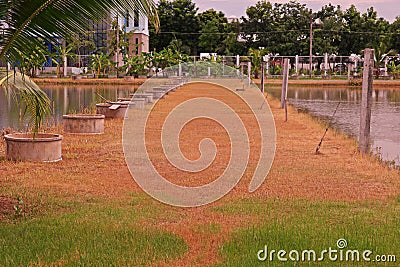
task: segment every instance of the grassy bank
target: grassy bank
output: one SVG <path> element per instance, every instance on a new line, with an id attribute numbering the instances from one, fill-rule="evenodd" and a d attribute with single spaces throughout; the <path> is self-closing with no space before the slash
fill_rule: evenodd
<path id="1" fill-rule="evenodd" d="M 126 80 L 122 78 L 87 79 L 73 80 L 70 78 L 34 78 L 33 80 L 40 85 L 43 84 L 52 84 L 65 85 L 69 84 L 80 85 L 90 85 L 94 84 L 107 85 L 140 85 L 144 83 L 147 79 L 140 78 L 136 78 L 133 80 Z M 349 83 L 347 79 L 289 79 L 289 84 L 292 86 L 309 86 L 338 87 L 349 86 Z M 374 86 L 381 88 L 400 88 L 400 80 L 384 80 L 374 79 Z M 267 79 L 265 83 L 267 87 L 268 86 L 282 86 L 282 78 L 274 78 L 272 79 Z M 253 82 L 260 84 L 260 79 L 253 79 Z M 352 87 L 361 87 L 359 85 Z"/>
<path id="2" fill-rule="evenodd" d="M 324 88 L 350 87 L 356 89 L 361 89 L 361 84 L 362 86 L 361 80 L 357 80 L 349 83 L 348 79 L 339 80 L 331 79 L 333 80 L 326 79 L 328 80 L 322 79 L 289 79 L 288 84 L 292 87 L 296 87 L 319 88 L 323 87 Z M 373 83 L 374 88 L 383 89 L 400 89 L 400 80 L 383 80 L 375 79 Z M 268 79 L 264 82 L 266 87 L 273 87 L 282 86 L 282 79 L 277 79 Z M 260 84 L 262 80 L 258 79 L 252 79 L 256 84 Z"/>
<path id="3" fill-rule="evenodd" d="M 63 147 L 63 161 L 54 164 L 10 162 L 0 158 L 0 243 L 4 249 L 0 257 L 0 265 L 90 265 L 211 266 L 265 266 L 268 262 L 258 262 L 256 253 L 266 245 L 273 249 L 312 249 L 317 250 L 335 246 L 337 239 L 346 238 L 351 249 L 370 249 L 379 254 L 396 254 L 399 258 L 400 178 L 399 172 L 385 167 L 372 157 L 359 154 L 354 140 L 336 132 L 329 131 L 318 156 L 314 152 L 324 130 L 324 126 L 315 122 L 312 118 L 289 107 L 289 121 L 284 123 L 284 113 L 276 99 L 267 97 L 274 115 L 277 132 L 277 150 L 272 168 L 265 182 L 256 192 L 249 194 L 247 189 L 257 161 L 253 154 L 243 178 L 234 190 L 222 199 L 208 206 L 189 209 L 176 208 L 159 203 L 146 195 L 133 180 L 125 163 L 122 148 L 122 120 L 106 120 L 105 135 L 81 136 L 64 134 Z M 203 172 L 194 178 L 171 170 L 162 155 L 162 149 L 158 149 L 156 139 L 159 133 L 155 131 L 150 133 L 153 158 L 157 159 L 155 167 L 177 183 L 189 186 L 207 183 L 223 170 L 228 158 L 224 157 L 208 172 Z M 190 158 L 198 156 L 198 140 L 211 135 L 225 156 L 226 136 L 216 134 L 214 125 L 206 124 L 188 125 L 183 134 L 182 152 Z M 158 108 L 167 110 L 181 101 L 199 95 L 216 95 L 235 105 L 231 97 L 211 86 L 201 89 L 187 85 L 160 101 Z M 249 131 L 257 132 L 256 125 L 249 120 Z M 337 266 L 367 266 L 354 263 L 341 263 Z M 250 148 L 257 149 L 259 141 L 256 137 Z M 0 142 L 0 155 L 4 155 L 4 141 Z M 154 118 L 154 125 L 161 124 L 161 118 Z M 305 262 L 296 265 L 303 266 L 314 266 Z M 62 133 L 62 128 L 49 130 Z M 248 120 L 246 111 L 242 119 Z M 392 264 L 381 265 L 376 266 L 396 266 Z M 17 198 L 24 202 L 18 205 Z M 294 265 L 287 263 L 278 266 Z"/>
<path id="4" fill-rule="evenodd" d="M 244 201 L 218 208 L 218 211 L 229 214 L 236 213 L 244 213 L 256 218 L 261 216 L 265 219 L 256 226 L 252 225 L 235 231 L 229 241 L 221 245 L 220 254 L 223 259 L 217 266 L 319 266 L 398 266 L 399 257 L 400 235 L 398 228 L 400 221 L 399 212 L 400 204 L 399 200 L 389 203 L 351 203 L 300 201 L 254 200 Z M 345 256 L 340 261 L 340 252 L 332 255 L 332 259 L 339 257 L 335 260 L 330 259 L 328 253 L 321 257 L 321 252 L 330 248 L 338 251 L 342 250 L 346 256 L 347 250 L 359 250 L 359 256 L 348 256 L 347 261 Z M 280 249 L 286 251 L 286 256 L 287 262 L 278 260 L 277 253 Z M 341 239 L 346 239 L 347 245 L 344 249 L 338 249 L 337 241 Z M 367 250 L 372 251 L 369 262 L 364 260 L 361 253 Z M 305 255 L 303 259 L 302 253 L 306 250 L 312 250 L 316 252 L 316 257 Z M 261 254 L 262 261 L 259 260 L 257 254 L 259 250 L 265 250 L 265 245 L 269 249 Z M 385 256 L 387 262 L 379 263 L 375 262 Z M 289 252 L 293 250 L 298 251 L 298 256 L 294 253 L 290 259 Z M 272 249 L 276 251 L 271 256 Z"/>
<path id="5" fill-rule="evenodd" d="M 88 78 L 76 80 L 72 80 L 71 78 L 33 78 L 33 79 L 37 84 L 41 85 L 46 84 L 65 85 L 69 84 L 78 85 L 91 85 L 95 84 L 102 85 L 139 85 L 143 84 L 146 80 L 147 79 L 140 78 L 136 78 L 132 80 L 127 80 L 120 78 L 95 78 L 97 79 Z"/>
<path id="6" fill-rule="evenodd" d="M 0 257 L 1 266 L 23 266 L 38 265 L 81 266 L 85 265 L 94 266 L 141 266 L 148 265 L 153 262 L 166 262 L 183 254 L 188 249 L 183 239 L 175 235 L 150 226 L 144 227 L 138 222 L 144 217 L 152 217 L 152 211 L 148 208 L 138 208 L 138 203 L 133 202 L 129 203 L 88 203 L 84 205 L 77 205 L 70 211 L 57 212 L 46 215 L 28 219 L 20 219 L 10 224 L 2 224 L 0 228 L 0 239 L 2 246 Z"/>

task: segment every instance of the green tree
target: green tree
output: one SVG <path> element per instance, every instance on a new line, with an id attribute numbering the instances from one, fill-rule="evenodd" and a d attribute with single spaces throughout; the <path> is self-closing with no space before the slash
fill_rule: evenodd
<path id="1" fill-rule="evenodd" d="M 307 54 L 307 49 L 309 41 L 309 32 L 311 12 L 306 6 L 295 1 L 291 1 L 283 4 L 278 3 L 272 4 L 271 2 L 261 1 L 254 6 L 250 6 L 246 11 L 247 17 L 242 17 L 243 22 L 242 29 L 248 47 L 256 48 L 263 47 L 274 53 L 296 55 L 303 55 Z"/>
<path id="2" fill-rule="evenodd" d="M 222 12 L 218 12 L 213 9 L 210 9 L 203 12 L 198 15 L 201 27 L 199 39 L 199 48 L 203 52 L 207 52 L 223 54 L 225 53 L 225 45 L 224 41 L 226 37 L 228 20 Z"/>
<path id="3" fill-rule="evenodd" d="M 397 51 L 389 48 L 390 43 L 389 41 L 389 37 L 382 36 L 379 44 L 377 45 L 373 45 L 372 47 L 374 50 L 374 55 L 376 74 L 378 78 L 380 74 L 380 67 L 385 67 L 385 62 L 387 62 L 390 56 L 395 56 L 397 53 Z"/>
<path id="4" fill-rule="evenodd" d="M 382 18 L 377 18 L 377 13 L 372 7 L 367 9 L 366 13 L 362 14 L 358 11 L 354 5 L 353 5 L 345 11 L 343 17 L 345 24 L 344 32 L 342 32 L 342 39 L 339 46 L 339 50 L 341 54 L 350 54 L 355 53 L 357 54 L 366 47 L 378 46 L 380 42 L 381 36 L 388 34 L 390 24 Z"/>
<path id="5" fill-rule="evenodd" d="M 46 60 L 46 48 L 43 43 L 40 46 L 38 45 L 32 49 L 28 56 L 29 57 L 22 57 L 22 53 L 20 57 L 24 59 L 23 60 L 19 62 L 15 62 L 14 65 L 18 66 L 18 67 L 31 77 L 35 77 L 37 73 L 37 69 L 38 70 L 45 64 Z"/>
<path id="6" fill-rule="evenodd" d="M 81 58 L 83 48 L 88 48 L 86 49 L 91 50 L 95 49 L 95 44 L 93 39 L 90 35 L 86 34 L 85 36 L 89 36 L 85 38 L 84 35 L 82 35 L 77 34 L 69 37 L 68 41 L 67 39 L 68 46 L 75 55 L 76 53 L 78 66 L 80 68 L 82 65 L 82 56 Z"/>
<path id="7" fill-rule="evenodd" d="M 160 69 L 164 69 L 171 66 L 174 66 L 180 63 L 190 61 L 190 56 L 187 55 L 174 50 L 170 48 L 164 48 L 159 52 L 153 51 L 153 56 L 151 62 L 152 66 L 156 68 L 157 69 L 162 68 Z M 156 74 L 157 76 L 157 71 Z"/>
<path id="8" fill-rule="evenodd" d="M 183 44 L 182 40 L 178 39 L 175 39 L 171 41 L 167 48 L 169 48 L 176 52 L 186 54 L 190 54 L 190 47 L 187 47 L 189 46 Z"/>
<path id="9" fill-rule="evenodd" d="M 312 14 L 311 10 L 307 8 L 305 4 L 301 4 L 296 1 L 290 1 L 290 2 L 282 4 L 276 6 L 277 12 L 276 10 L 278 25 L 278 34 L 274 34 L 277 46 L 276 52 L 282 55 L 304 55 L 309 53 L 309 40 L 310 18 Z"/>
<path id="10" fill-rule="evenodd" d="M 331 3 L 322 7 L 322 9 L 315 14 L 315 17 L 320 19 L 322 23 L 314 32 L 313 50 L 321 54 L 321 55 L 325 53 L 332 54 L 339 54 L 339 46 L 342 39 L 341 32 L 345 29 L 345 25 L 343 19 L 343 13 L 340 6 L 333 6 Z"/>
<path id="11" fill-rule="evenodd" d="M 111 22 L 111 28 L 109 32 L 109 37 L 107 45 L 109 57 L 114 59 L 115 66 L 114 66 L 118 74 L 119 66 L 119 60 L 121 54 L 123 59 L 124 60 L 129 58 L 128 49 L 130 46 L 129 40 L 133 35 L 135 31 L 126 32 L 125 25 L 118 25 L 118 16 L 125 16 L 122 14 L 117 15 Z M 133 44 L 134 51 L 129 51 L 131 54 L 136 52 L 141 44 Z"/>
<path id="12" fill-rule="evenodd" d="M 397 16 L 395 21 L 389 26 L 390 32 L 392 34 L 390 40 L 390 47 L 393 49 L 397 49 L 395 50 L 400 51 L 400 16 Z"/>
<path id="13" fill-rule="evenodd" d="M 199 20 L 202 24 L 209 22 L 207 21 L 215 20 L 221 33 L 222 32 L 226 29 L 225 28 L 224 24 L 228 22 L 228 21 L 224 13 L 220 11 L 217 11 L 213 9 L 208 9 L 198 14 Z"/>
<path id="14" fill-rule="evenodd" d="M 176 0 L 172 1 L 164 0 L 160 0 L 157 5 L 157 9 L 160 21 L 160 31 L 158 34 L 154 27 L 149 27 L 151 37 L 150 42 L 150 46 L 151 50 L 161 51 L 163 49 L 169 46 L 172 40 L 177 39 L 181 40 L 183 45 L 189 47 L 192 55 L 197 54 L 197 49 L 198 37 L 196 34 L 192 35 L 187 33 L 196 33 L 200 30 L 199 21 L 197 14 L 198 9 L 194 3 L 190 0 Z"/>
<path id="15" fill-rule="evenodd" d="M 70 0 L 66 1 L 62 0 L 38 0 L 34 1 L 20 0 L 0 0 L 0 21 L 8 23 L 2 29 L 2 34 L 0 40 L 0 61 L 5 62 L 20 62 L 29 55 L 31 49 L 35 47 L 43 40 L 54 43 L 59 35 L 66 37 L 79 32 L 83 32 L 87 27 L 87 19 L 97 20 L 108 15 L 111 9 L 122 11 L 127 9 L 132 11 L 135 7 L 151 18 L 153 23 L 158 25 L 158 21 L 154 7 L 154 3 L 150 0 L 100 0 L 96 1 L 88 0 Z M 16 73 L 5 71 L 0 72 L 0 85 L 7 91 L 15 95 L 14 99 L 19 99 L 19 103 L 25 105 L 33 131 L 37 132 L 46 114 L 50 113 L 50 102 L 48 96 L 34 83 L 24 76 Z"/>
<path id="16" fill-rule="evenodd" d="M 249 55 L 251 58 L 251 62 L 253 67 L 252 70 L 256 79 L 258 79 L 260 71 L 261 71 L 261 67 L 262 57 L 268 52 L 264 49 L 258 49 L 250 48 L 249 51 Z"/>
<path id="17" fill-rule="evenodd" d="M 199 43 L 199 48 L 201 52 L 205 52 L 216 53 L 218 52 L 219 44 L 221 44 L 221 41 L 220 32 L 218 28 L 217 23 L 215 20 L 211 20 L 206 22 L 202 25 L 202 29 L 200 30 Z"/>
<path id="18" fill-rule="evenodd" d="M 370 46 L 371 47 L 379 45 L 382 41 L 386 43 L 385 45 L 389 46 L 389 38 L 386 38 L 390 28 L 390 23 L 382 17 L 378 17 L 376 12 L 372 6 L 362 15 L 363 20 L 362 31 L 365 32 L 369 32 L 369 39 L 366 46 Z"/>
<path id="19" fill-rule="evenodd" d="M 240 42 L 237 40 L 241 37 L 240 30 L 240 23 L 237 21 L 235 21 L 230 23 L 226 24 L 226 34 L 224 37 L 223 43 L 224 49 L 224 54 L 229 56 L 246 54 L 246 47 L 244 42 Z"/>
<path id="20" fill-rule="evenodd" d="M 278 21 L 274 20 L 277 16 L 275 14 L 276 10 L 274 5 L 270 2 L 260 1 L 253 6 L 248 7 L 246 11 L 247 17 L 242 17 L 243 22 L 241 26 L 241 30 L 243 33 L 246 41 L 247 47 L 252 47 L 256 48 L 261 47 L 267 47 L 269 48 L 275 46 L 276 42 L 274 35 L 274 31 L 278 26 Z"/>
<path id="21" fill-rule="evenodd" d="M 95 71 L 97 76 L 100 76 L 101 74 L 105 75 L 109 67 L 113 65 L 111 60 L 110 60 L 108 55 L 106 55 L 102 52 L 100 52 L 97 54 L 90 55 L 91 63 L 91 68 Z"/>
<path id="22" fill-rule="evenodd" d="M 134 76 L 136 77 L 141 74 L 144 74 L 145 70 L 146 63 L 145 62 L 145 58 L 141 56 L 137 55 L 132 55 L 125 60 L 125 65 L 122 67 L 126 69 L 126 74 L 130 76 Z"/>

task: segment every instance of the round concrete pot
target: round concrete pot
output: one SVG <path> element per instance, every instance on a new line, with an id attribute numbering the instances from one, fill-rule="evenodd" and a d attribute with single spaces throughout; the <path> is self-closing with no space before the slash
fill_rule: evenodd
<path id="1" fill-rule="evenodd" d="M 45 162 L 56 162 L 62 160 L 62 142 L 63 136 L 58 134 L 42 133 L 37 133 L 34 138 L 33 133 L 15 133 L 13 134 L 9 134 L 4 136 L 6 143 L 6 158 L 9 160 L 22 161 Z"/>
<path id="2" fill-rule="evenodd" d="M 105 116 L 105 118 L 124 118 L 125 116 L 126 111 L 128 107 L 129 103 L 125 102 L 114 102 L 110 103 L 102 103 L 96 104 L 96 112 L 97 114 L 101 114 Z"/>
<path id="3" fill-rule="evenodd" d="M 104 122 L 105 116 L 101 114 L 77 114 L 75 115 L 63 115 L 63 119 L 64 131 L 65 133 L 82 134 L 104 134 Z"/>

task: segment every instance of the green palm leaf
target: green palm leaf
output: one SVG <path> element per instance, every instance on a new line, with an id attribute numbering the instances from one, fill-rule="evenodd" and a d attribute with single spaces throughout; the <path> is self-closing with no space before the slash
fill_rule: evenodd
<path id="1" fill-rule="evenodd" d="M 0 84 L 5 90 L 7 94 L 11 94 L 14 100 L 24 108 L 24 114 L 26 113 L 28 115 L 29 123 L 32 127 L 33 133 L 37 133 L 45 116 L 51 113 L 50 105 L 50 101 L 46 94 L 28 77 L 21 74 L 17 72 L 0 72 Z"/>
<path id="2" fill-rule="evenodd" d="M 45 40 L 49 42 L 56 42 L 57 37 L 61 36 L 66 37 L 88 30 L 90 20 L 97 21 L 105 18 L 110 15 L 110 11 L 117 12 L 121 12 L 138 10 L 142 13 L 148 16 L 149 20 L 158 28 L 159 24 L 155 3 L 151 0 L 39 0 L 0 0 L 0 61 L 4 62 L 21 61 L 29 56 L 33 48 L 39 46 L 40 40 Z M 19 74 L 5 72 L 0 74 L 0 84 L 9 91 L 13 91 L 15 96 L 17 94 L 20 96 L 15 98 L 25 105 L 27 114 L 29 115 L 33 130 L 37 132 L 45 115 L 50 109 L 50 102 L 46 94 L 40 90 L 40 88 L 27 78 Z"/>

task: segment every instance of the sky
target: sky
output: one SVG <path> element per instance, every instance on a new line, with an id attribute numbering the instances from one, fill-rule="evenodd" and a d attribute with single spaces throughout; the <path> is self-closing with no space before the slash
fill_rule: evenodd
<path id="1" fill-rule="evenodd" d="M 334 0 L 328 1 L 306 0 L 299 0 L 299 2 L 305 4 L 314 11 L 320 10 L 322 6 L 330 3 L 334 5 L 341 5 L 343 9 L 347 9 L 352 4 L 354 4 L 360 12 L 364 13 L 368 7 L 374 7 L 378 14 L 378 17 L 382 17 L 391 22 L 395 20 L 396 16 L 400 16 L 400 9 L 399 0 Z M 245 15 L 246 7 L 257 4 L 258 0 L 191 0 L 199 7 L 200 11 L 212 8 L 224 12 L 227 17 L 235 16 L 236 18 Z M 283 3 L 288 1 L 275 0 L 277 1 L 269 1 L 274 3 L 277 2 Z"/>

